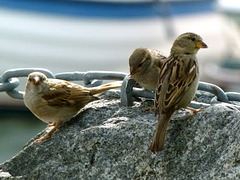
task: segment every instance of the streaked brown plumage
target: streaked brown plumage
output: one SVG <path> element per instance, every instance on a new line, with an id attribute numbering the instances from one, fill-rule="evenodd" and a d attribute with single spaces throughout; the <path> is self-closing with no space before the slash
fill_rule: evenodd
<path id="1" fill-rule="evenodd" d="M 64 122 L 69 121 L 73 117 L 88 103 L 98 99 L 98 97 L 93 95 L 98 94 L 110 89 L 117 88 L 121 87 L 121 82 L 115 82 L 101 85 L 101 86 L 91 88 L 87 88 L 74 83 L 69 82 L 64 80 L 54 79 L 50 79 L 46 77 L 43 73 L 38 72 L 34 72 L 28 75 L 28 79 L 25 90 L 24 101 L 25 104 L 30 110 L 33 114 L 46 123 L 53 123 L 47 126 L 54 126 L 54 128 L 47 134 L 41 138 L 35 141 L 38 142 L 50 137 Z"/>
<path id="2" fill-rule="evenodd" d="M 163 150 L 165 138 L 167 130 L 168 124 L 173 113 L 175 111 L 181 108 L 186 108 L 189 104 L 194 96 L 197 89 L 199 78 L 199 67 L 198 62 L 196 58 L 197 51 L 201 48 L 207 48 L 207 45 L 203 42 L 201 37 L 193 33 L 184 33 L 177 38 L 174 42 L 172 47 L 170 55 L 167 59 L 162 66 L 160 73 L 157 87 L 155 93 L 155 110 L 158 117 L 158 122 L 155 133 L 154 138 L 149 148 L 153 152 L 157 152 Z"/>

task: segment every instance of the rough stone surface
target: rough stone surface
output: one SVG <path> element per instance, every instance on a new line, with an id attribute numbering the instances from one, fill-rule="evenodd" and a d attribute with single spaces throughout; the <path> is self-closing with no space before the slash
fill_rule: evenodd
<path id="1" fill-rule="evenodd" d="M 165 148 L 162 152 L 154 154 L 147 149 L 152 139 L 157 121 L 153 111 L 143 112 L 142 108 L 153 103 L 150 101 L 138 102 L 132 107 L 121 107 L 119 98 L 115 98 L 105 95 L 102 100 L 96 101 L 88 105 L 74 118 L 63 126 L 49 139 L 40 143 L 29 142 L 16 156 L 0 165 L 0 179 L 49 179 L 53 180 L 70 179 L 122 179 L 126 180 L 131 179 L 147 179 L 151 180 L 158 179 L 168 180 L 177 179 L 181 180 L 194 179 L 219 179 L 223 180 L 234 179 L 240 179 L 240 113 L 237 109 L 225 104 L 221 104 L 213 105 L 196 114 L 193 118 L 189 118 L 191 112 L 187 110 L 180 110 L 174 114 L 168 128 L 166 143 Z M 205 93 L 198 92 L 197 97 L 201 99 L 210 100 L 211 96 Z M 34 139 L 46 133 L 45 129 Z"/>

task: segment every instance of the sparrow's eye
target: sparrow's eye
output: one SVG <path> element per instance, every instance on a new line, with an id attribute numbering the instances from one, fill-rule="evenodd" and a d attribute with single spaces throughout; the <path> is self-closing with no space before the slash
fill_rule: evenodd
<path id="1" fill-rule="evenodd" d="M 193 38 L 190 39 L 193 41 L 197 40 L 193 37 Z"/>
<path id="2" fill-rule="evenodd" d="M 141 67 L 143 64 L 143 62 L 139 64 L 138 67 Z"/>

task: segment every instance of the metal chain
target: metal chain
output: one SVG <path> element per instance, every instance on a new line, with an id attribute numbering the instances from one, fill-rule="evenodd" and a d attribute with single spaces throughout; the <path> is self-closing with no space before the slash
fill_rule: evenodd
<path id="1" fill-rule="evenodd" d="M 231 101 L 235 101 L 240 102 L 240 93 L 234 92 L 229 92 L 225 93 L 221 88 L 214 84 L 203 82 L 199 82 L 198 90 L 205 91 L 215 95 L 211 100 L 210 104 L 199 102 L 192 101 L 189 106 L 194 108 L 207 107 L 213 104 L 221 102 L 228 103 L 240 110 L 240 106 L 235 105 L 231 104 L 230 100 Z M 126 106 L 130 106 L 133 105 L 133 96 L 139 97 L 143 97 L 147 98 L 154 99 L 154 93 L 143 89 L 137 88 L 133 88 L 136 82 L 132 79 L 131 80 L 130 75 L 126 75 L 123 81 L 123 83 L 121 89 L 121 101 L 122 105 Z"/>
<path id="2" fill-rule="evenodd" d="M 4 72 L 0 78 L 0 92 L 6 92 L 10 97 L 18 99 L 23 99 L 24 92 L 16 90 L 19 85 L 19 77 L 27 77 L 29 73 L 36 72 L 40 72 L 44 73 L 47 77 L 51 78 L 62 79 L 69 81 L 83 81 L 84 85 L 88 87 L 92 87 L 96 86 L 101 85 L 103 80 L 123 80 L 123 82 L 120 93 L 121 101 L 122 106 L 129 106 L 133 105 L 133 96 L 154 99 L 154 93 L 140 88 L 134 88 L 135 82 L 128 74 L 120 72 L 106 71 L 97 71 L 77 72 L 79 71 L 73 72 L 67 72 L 54 74 L 50 71 L 46 69 L 40 68 L 20 68 L 18 69 L 11 69 Z M 208 92 L 216 96 L 212 99 L 210 104 L 200 102 L 196 102 L 192 101 L 190 106 L 194 108 L 207 107 L 215 103 L 219 102 L 232 103 L 229 101 L 235 101 L 240 102 L 240 93 L 234 92 L 224 92 L 221 88 L 216 85 L 204 82 L 200 82 L 198 88 L 200 90 Z M 234 106 L 240 109 L 240 106 Z"/>
<path id="3" fill-rule="evenodd" d="M 69 81 L 83 81 L 85 86 L 90 87 L 92 87 L 97 86 L 102 84 L 102 80 L 121 80 L 125 79 L 123 78 L 128 74 L 119 72 L 103 71 L 99 71 L 77 72 L 70 72 L 58 73 L 54 75 L 52 72 L 46 69 L 40 68 L 20 68 L 18 69 L 11 69 L 4 72 L 2 76 L 0 76 L 0 92 L 1 92 L 5 91 L 10 97 L 18 99 L 23 99 L 24 92 L 22 91 L 17 91 L 16 89 L 19 85 L 19 81 L 18 77 L 27 77 L 29 73 L 36 72 L 41 72 L 43 73 L 49 78 L 63 79 Z"/>

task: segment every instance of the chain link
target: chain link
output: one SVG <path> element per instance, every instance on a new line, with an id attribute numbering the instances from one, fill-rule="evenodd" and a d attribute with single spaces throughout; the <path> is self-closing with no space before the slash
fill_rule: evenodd
<path id="1" fill-rule="evenodd" d="M 123 80 L 123 82 L 120 93 L 121 101 L 122 106 L 129 106 L 133 105 L 133 96 L 138 97 L 142 97 L 152 99 L 154 99 L 154 93 L 140 88 L 133 88 L 136 82 L 130 78 L 130 75 L 121 72 L 105 71 L 97 71 L 77 72 L 79 71 L 73 72 L 66 72 L 54 74 L 50 71 L 46 69 L 40 68 L 20 68 L 18 69 L 11 69 L 4 72 L 0 78 L 0 92 L 6 92 L 10 97 L 18 99 L 23 99 L 24 92 L 15 89 L 20 85 L 18 77 L 27 77 L 29 73 L 36 72 L 40 72 L 44 73 L 47 77 L 51 78 L 62 79 L 69 81 L 82 81 L 86 87 L 92 87 L 97 86 L 102 84 L 103 80 Z M 240 93 L 234 92 L 225 92 L 219 87 L 217 85 L 204 82 L 200 82 L 198 88 L 200 90 L 208 92 L 215 95 L 209 104 L 198 102 L 193 101 L 190 103 L 190 107 L 197 108 L 210 106 L 212 104 L 220 102 L 231 103 L 230 101 L 235 101 L 240 102 Z M 240 109 L 240 106 L 233 105 L 239 109 Z"/>
<path id="2" fill-rule="evenodd" d="M 203 82 L 199 82 L 198 90 L 205 91 L 215 95 L 211 100 L 210 104 L 199 102 L 192 101 L 189 106 L 194 108 L 207 107 L 213 104 L 221 102 L 230 103 L 230 101 L 236 101 L 240 102 L 240 93 L 234 92 L 229 92 L 225 93 L 221 88 L 214 84 Z M 137 88 L 133 88 L 136 82 L 132 79 L 131 80 L 130 75 L 128 75 L 124 78 L 123 83 L 121 89 L 121 101 L 122 105 L 126 106 L 130 106 L 133 105 L 133 96 L 139 97 L 143 97 L 147 98 L 154 99 L 154 93 L 146 90 Z M 240 106 L 238 106 L 233 104 L 231 105 L 235 107 L 240 110 Z"/>
<path id="3" fill-rule="evenodd" d="M 102 84 L 102 80 L 123 80 L 124 78 L 127 74 L 126 73 L 107 71 L 98 71 L 76 72 L 70 72 L 58 73 L 54 75 L 52 72 L 46 69 L 40 68 L 21 68 L 17 69 L 11 69 L 4 72 L 2 76 L 0 76 L 0 92 L 1 92 L 5 91 L 10 97 L 18 99 L 23 99 L 24 92 L 22 91 L 17 91 L 16 89 L 19 85 L 19 81 L 18 77 L 27 77 L 29 73 L 36 72 L 41 72 L 43 73 L 49 78 L 63 79 L 69 81 L 83 81 L 84 85 L 88 87 L 92 87 L 97 86 Z"/>

